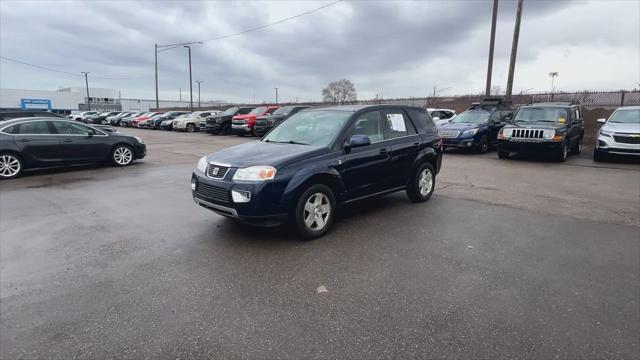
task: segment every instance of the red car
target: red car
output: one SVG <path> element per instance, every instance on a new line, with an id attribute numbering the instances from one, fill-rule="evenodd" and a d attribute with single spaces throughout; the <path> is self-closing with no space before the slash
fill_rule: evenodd
<path id="1" fill-rule="evenodd" d="M 151 118 L 156 115 L 161 114 L 163 114 L 160 112 L 150 112 L 143 114 L 143 115 L 136 118 L 131 121 L 131 126 L 134 127 L 138 128 L 140 127 L 140 123 Z"/>
<path id="2" fill-rule="evenodd" d="M 237 135 L 242 136 L 246 134 L 250 134 L 255 135 L 254 131 L 254 127 L 257 117 L 267 115 L 272 113 L 280 107 L 276 106 L 262 106 L 254 109 L 248 114 L 234 116 L 232 119 L 232 132 Z"/>

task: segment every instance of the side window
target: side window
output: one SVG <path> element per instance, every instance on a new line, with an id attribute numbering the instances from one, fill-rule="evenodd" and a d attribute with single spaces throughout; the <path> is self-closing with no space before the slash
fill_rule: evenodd
<path id="1" fill-rule="evenodd" d="M 577 108 L 573 108 L 573 113 L 572 115 L 573 119 L 580 119 L 582 118 L 581 115 L 579 108 L 575 107 Z"/>
<path id="2" fill-rule="evenodd" d="M 427 112 L 409 108 L 407 110 L 411 118 L 418 129 L 419 133 L 425 133 L 438 132 L 435 124 L 431 117 L 429 117 Z"/>
<path id="3" fill-rule="evenodd" d="M 54 121 L 53 124 L 59 134 L 74 135 L 87 135 L 90 129 L 90 128 L 80 124 L 72 122 L 60 121 Z"/>
<path id="4" fill-rule="evenodd" d="M 272 108 L 266 111 L 268 112 L 265 113 L 270 114 L 277 110 L 277 108 Z"/>
<path id="5" fill-rule="evenodd" d="M 375 142 L 382 141 L 384 138 L 382 124 L 382 118 L 379 111 L 371 111 L 362 114 L 357 118 L 348 133 L 348 138 L 354 135 L 365 135 L 369 137 L 371 142 Z"/>
<path id="6" fill-rule="evenodd" d="M 35 121 L 31 122 L 19 123 L 17 129 L 14 129 L 14 134 L 36 134 L 41 135 L 52 134 L 46 121 Z"/>
<path id="7" fill-rule="evenodd" d="M 443 113 L 442 111 L 442 116 L 444 116 L 440 119 L 448 119 L 453 117 L 453 113 L 448 111 L 444 111 Z"/>
<path id="8" fill-rule="evenodd" d="M 386 113 L 385 125 L 389 138 L 396 138 L 411 135 L 417 134 L 417 133 L 410 119 L 409 120 L 402 110 L 387 110 Z"/>
<path id="9" fill-rule="evenodd" d="M 445 119 L 446 117 L 446 116 L 443 112 L 439 111 L 434 111 L 431 113 L 431 117 L 434 118 Z"/>
<path id="10" fill-rule="evenodd" d="M 14 125 L 10 126 L 9 126 L 3 129 L 2 131 L 8 134 L 13 134 L 17 133 L 17 129 L 18 131 L 19 124 Z"/>

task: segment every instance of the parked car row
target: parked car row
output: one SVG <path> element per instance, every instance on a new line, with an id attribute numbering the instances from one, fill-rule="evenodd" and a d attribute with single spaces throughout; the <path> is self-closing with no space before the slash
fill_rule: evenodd
<path id="1" fill-rule="evenodd" d="M 508 159 L 511 154 L 518 153 L 549 155 L 558 161 L 565 161 L 570 154 L 580 154 L 583 148 L 585 131 L 584 127 L 583 110 L 579 104 L 567 102 L 545 102 L 528 104 L 514 109 L 500 98 L 487 98 L 479 103 L 475 103 L 461 114 L 452 116 L 448 121 L 436 121 L 445 148 L 458 148 L 483 153 L 494 147 L 500 159 Z M 594 153 L 594 161 L 602 161 L 606 156 L 617 155 L 640 155 L 640 106 L 618 108 L 608 120 L 599 118 L 598 122 L 605 124 L 598 133 Z"/>

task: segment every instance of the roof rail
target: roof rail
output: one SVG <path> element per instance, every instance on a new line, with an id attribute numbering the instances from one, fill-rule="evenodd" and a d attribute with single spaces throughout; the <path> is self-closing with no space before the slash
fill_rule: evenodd
<path id="1" fill-rule="evenodd" d="M 501 97 L 487 97 L 478 102 L 473 102 L 470 108 L 469 106 L 469 110 L 478 109 L 485 109 L 506 108 L 510 108 L 511 102 L 506 100 Z"/>
<path id="2" fill-rule="evenodd" d="M 580 105 L 580 102 L 576 100 L 566 101 L 544 101 L 540 100 L 542 101 L 530 101 L 527 105 L 539 104 L 558 105 L 563 105 L 567 106 L 576 105 Z"/>

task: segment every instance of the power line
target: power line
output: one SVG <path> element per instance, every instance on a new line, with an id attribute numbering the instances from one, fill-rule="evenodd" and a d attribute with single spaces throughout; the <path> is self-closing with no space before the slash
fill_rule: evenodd
<path id="1" fill-rule="evenodd" d="M 157 47 L 167 48 L 165 49 L 181 46 L 186 44 L 197 43 L 202 43 L 219 40 L 241 35 L 250 32 L 256 31 L 289 21 L 303 16 L 309 15 L 344 1 L 345 0 L 338 0 L 333 2 L 308 11 L 300 13 L 290 17 L 286 18 L 270 23 L 247 29 L 237 32 L 199 41 L 191 42 L 186 42 L 174 44 L 160 45 Z"/>
<path id="2" fill-rule="evenodd" d="M 79 73 L 75 73 L 56 69 L 51 68 L 35 64 L 28 63 L 23 61 L 3 56 L 0 56 L 0 59 L 32 67 L 53 72 L 55 72 L 78 77 L 82 77 L 83 75 Z M 143 77 L 130 77 L 108 76 L 91 76 L 96 79 L 119 80 L 131 80 L 145 78 Z"/>

